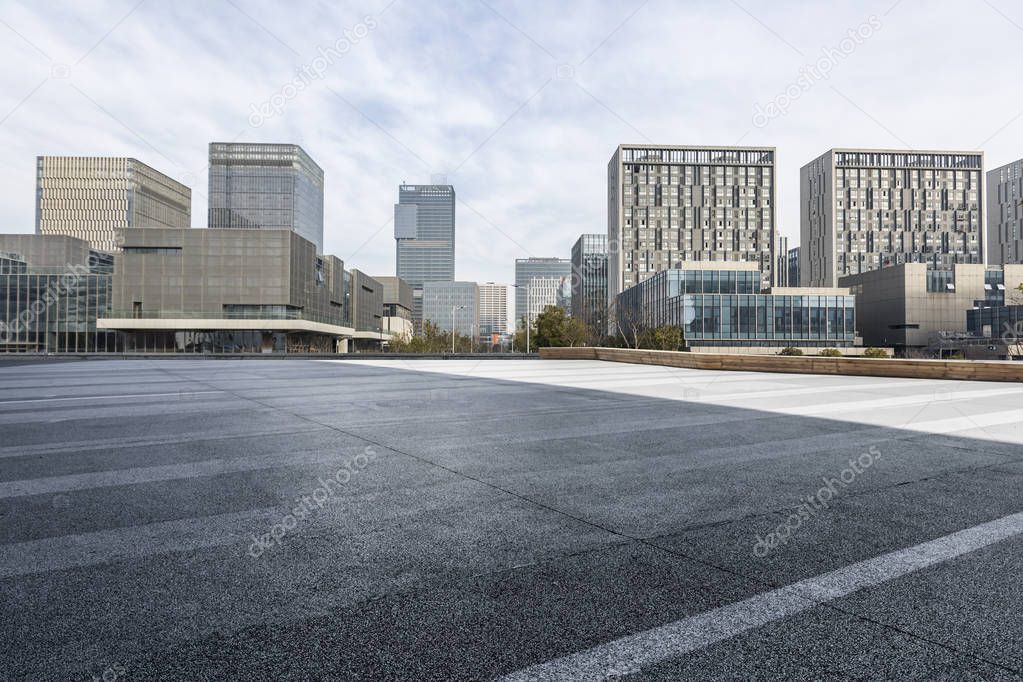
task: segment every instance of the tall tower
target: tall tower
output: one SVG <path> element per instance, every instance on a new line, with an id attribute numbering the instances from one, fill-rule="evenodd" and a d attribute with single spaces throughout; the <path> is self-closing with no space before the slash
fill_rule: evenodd
<path id="1" fill-rule="evenodd" d="M 318 255 L 322 254 L 324 247 L 323 222 L 324 186 L 324 172 L 299 145 L 290 144 L 243 143 L 209 143 L 209 228 L 246 228 L 291 230 L 315 244 Z"/>
<path id="2" fill-rule="evenodd" d="M 775 149 L 771 147 L 727 147 L 644 145 L 619 145 L 608 165 L 608 200 L 609 298 L 663 270 L 677 268 L 684 261 L 757 262 L 766 287 L 773 279 L 776 234 L 775 213 Z"/>
<path id="3" fill-rule="evenodd" d="M 455 194 L 453 186 L 446 184 L 416 185 L 401 184 L 399 188 L 399 201 L 394 206 L 394 234 L 396 242 L 396 274 L 413 288 L 413 318 L 417 326 L 421 324 L 423 317 L 423 286 L 425 282 L 453 282 L 455 274 Z"/>

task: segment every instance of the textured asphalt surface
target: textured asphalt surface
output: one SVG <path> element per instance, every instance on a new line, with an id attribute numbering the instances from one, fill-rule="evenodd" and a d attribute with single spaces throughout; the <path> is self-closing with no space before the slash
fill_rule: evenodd
<path id="1" fill-rule="evenodd" d="M 4 364 L 0 374 L 0 680 L 128 680 L 495 679 L 563 658 L 746 600 L 1023 511 L 1023 385 L 702 371 L 578 361 L 377 361 L 142 360 Z M 1016 534 L 963 554 L 745 629 L 728 630 L 713 643 L 652 661 L 608 660 L 605 676 L 632 679 L 1020 679 L 1023 662 L 1023 535 Z M 805 500 L 847 470 L 851 458 L 862 464 L 847 483 L 833 484 L 827 505 L 792 517 Z"/>

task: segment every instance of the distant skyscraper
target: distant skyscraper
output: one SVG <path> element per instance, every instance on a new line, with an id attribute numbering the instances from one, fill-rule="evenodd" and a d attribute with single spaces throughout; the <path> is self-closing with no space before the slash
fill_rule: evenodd
<path id="1" fill-rule="evenodd" d="M 35 232 L 42 235 L 65 235 L 85 240 L 95 249 L 111 252 L 117 250 L 117 230 L 125 228 L 167 227 L 190 228 L 191 192 L 189 188 L 133 158 L 119 157 L 91 157 L 39 156 L 37 160 Z"/>
<path id="2" fill-rule="evenodd" d="M 486 283 L 479 285 L 479 332 L 481 337 L 489 337 L 495 334 L 505 335 L 508 331 L 507 286 L 503 284 Z"/>
<path id="3" fill-rule="evenodd" d="M 787 255 L 788 266 L 787 273 L 787 281 L 786 285 L 790 287 L 797 287 L 801 286 L 800 268 L 800 247 L 796 246 L 788 250 Z"/>
<path id="4" fill-rule="evenodd" d="M 396 275 L 411 285 L 413 292 L 413 317 L 418 325 L 423 320 L 423 287 L 426 282 L 454 282 L 455 270 L 455 192 L 452 186 L 444 184 L 424 185 L 404 185 L 399 186 L 399 201 L 394 207 L 394 234 L 396 241 Z"/>
<path id="5" fill-rule="evenodd" d="M 571 307 L 572 316 L 578 318 L 584 322 L 591 333 L 602 336 L 606 333 L 607 315 L 608 256 L 607 234 L 582 234 L 572 248 Z"/>
<path id="6" fill-rule="evenodd" d="M 479 336 L 479 286 L 474 282 L 438 282 L 434 281 L 424 283 L 422 293 L 423 319 L 431 321 L 443 332 L 452 331 L 452 324 L 458 334 L 474 339 Z"/>
<path id="7" fill-rule="evenodd" d="M 516 291 L 515 298 L 515 312 L 516 328 L 521 327 L 523 318 L 528 314 L 532 320 L 548 305 L 562 305 L 569 312 L 566 302 L 570 301 L 571 288 L 572 265 L 570 260 L 559 258 L 531 258 L 515 259 L 515 270 Z"/>
<path id="8" fill-rule="evenodd" d="M 777 238 L 777 245 L 775 251 L 775 257 L 774 286 L 788 286 L 789 277 L 788 242 L 787 237 L 779 235 Z"/>
<path id="9" fill-rule="evenodd" d="M 870 149 L 832 149 L 804 166 L 800 172 L 800 204 L 801 218 L 800 279 L 802 286 L 836 287 L 840 278 L 905 263 L 925 263 L 936 269 L 949 270 L 955 264 L 979 264 L 984 263 L 983 152 L 874 150 Z"/>
<path id="10" fill-rule="evenodd" d="M 987 172 L 987 214 L 988 263 L 993 265 L 1000 264 L 1023 264 L 1023 185 L 1023 160 L 1018 160 Z"/>
<path id="11" fill-rule="evenodd" d="M 608 165 L 609 298 L 613 301 L 617 294 L 662 270 L 679 268 L 684 261 L 757 262 L 766 286 L 773 281 L 775 237 L 775 150 L 771 147 L 725 147 L 644 145 L 619 145 Z"/>
<path id="12" fill-rule="evenodd" d="M 293 231 L 316 245 L 317 253 L 322 254 L 324 246 L 323 222 L 324 172 L 299 145 L 289 144 L 246 143 L 209 143 L 209 228 L 281 229 Z"/>

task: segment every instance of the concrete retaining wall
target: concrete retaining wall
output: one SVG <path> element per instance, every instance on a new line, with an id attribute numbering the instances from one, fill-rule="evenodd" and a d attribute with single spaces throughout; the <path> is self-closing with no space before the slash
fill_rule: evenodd
<path id="1" fill-rule="evenodd" d="M 597 360 L 712 370 L 892 377 L 1014 382 L 1023 382 L 1023 362 L 992 361 L 879 359 L 857 358 L 835 358 L 811 356 L 768 356 L 736 355 L 583 347 L 571 348 L 540 348 L 541 359 L 578 360 Z"/>

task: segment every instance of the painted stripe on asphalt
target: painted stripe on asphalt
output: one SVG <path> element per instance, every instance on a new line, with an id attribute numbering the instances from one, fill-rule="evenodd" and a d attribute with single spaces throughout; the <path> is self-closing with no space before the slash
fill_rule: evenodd
<path id="1" fill-rule="evenodd" d="M 861 562 L 698 615 L 599 645 L 590 649 L 523 669 L 502 678 L 506 682 L 518 682 L 528 680 L 602 680 L 610 675 L 638 672 L 641 668 L 689 653 L 869 587 L 913 573 L 1018 535 L 1023 531 L 1023 513 L 1017 513 L 927 542 Z"/>
<path id="2" fill-rule="evenodd" d="M 196 395 L 222 393 L 225 391 L 214 390 L 209 391 L 185 391 L 161 393 L 137 394 L 117 394 L 54 398 L 38 398 L 0 401 L 0 406 L 23 403 L 30 403 L 87 400 L 136 398 L 176 396 L 182 397 Z"/>
<path id="3" fill-rule="evenodd" d="M 135 467 L 94 472 L 8 481 L 0 481 L 0 499 L 36 495 L 47 494 L 175 480 L 183 480 L 235 473 L 291 467 L 309 466 L 341 461 L 346 455 L 362 452 L 364 446 L 360 441 L 360 445 L 334 446 L 330 449 L 310 450 L 238 457 L 229 459 L 214 459 L 147 467 Z"/>

